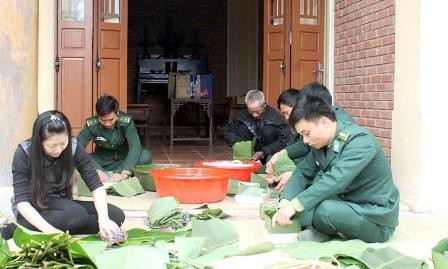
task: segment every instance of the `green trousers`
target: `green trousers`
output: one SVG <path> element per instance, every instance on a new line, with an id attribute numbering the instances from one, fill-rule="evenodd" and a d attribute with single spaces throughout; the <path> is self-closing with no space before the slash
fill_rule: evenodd
<path id="1" fill-rule="evenodd" d="M 104 161 L 96 155 L 93 154 L 92 157 L 95 167 L 104 171 L 109 171 L 114 173 L 123 171 L 124 160 L 125 161 L 124 159 L 120 160 L 113 161 L 113 162 L 106 165 L 99 165 L 105 162 Z M 150 164 L 152 160 L 152 154 L 149 150 L 143 149 L 138 162 L 135 164 Z"/>
<path id="2" fill-rule="evenodd" d="M 329 199 L 323 201 L 313 209 L 302 212 L 300 218 L 302 227 L 311 225 L 316 229 L 331 236 L 341 233 L 348 239 L 359 239 L 369 243 L 378 242 L 386 242 L 392 234 L 394 229 L 374 223 L 359 214 L 343 200 L 333 199 Z"/>

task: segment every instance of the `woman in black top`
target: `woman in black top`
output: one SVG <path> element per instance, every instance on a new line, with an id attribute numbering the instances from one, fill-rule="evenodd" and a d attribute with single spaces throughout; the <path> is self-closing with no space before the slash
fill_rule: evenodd
<path id="1" fill-rule="evenodd" d="M 71 234 L 84 234 L 99 233 L 104 238 L 110 238 L 121 231 L 119 227 L 124 220 L 124 214 L 121 208 L 106 203 L 106 192 L 92 163 L 90 156 L 71 134 L 71 126 L 64 113 L 54 110 L 42 113 L 34 122 L 31 139 L 22 142 L 18 147 L 15 153 L 12 166 L 14 195 L 13 204 L 13 210 L 16 215 L 18 223 L 30 229 L 48 233 L 59 233 L 67 231 Z M 73 189 L 75 182 L 74 169 L 77 169 L 93 194 L 93 202 L 73 200 Z M 6 239 L 11 238 L 13 229 L 3 231 L 2 236 Z"/>

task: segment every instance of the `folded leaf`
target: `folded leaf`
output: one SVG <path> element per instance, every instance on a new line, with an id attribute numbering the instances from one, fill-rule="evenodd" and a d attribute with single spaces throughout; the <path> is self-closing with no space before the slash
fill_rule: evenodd
<path id="1" fill-rule="evenodd" d="M 207 239 L 203 247 L 207 250 L 211 250 L 224 245 L 231 244 L 238 242 L 239 238 L 238 234 L 236 230 L 232 224 L 226 221 L 219 219 L 215 218 L 208 220 L 200 220 L 192 218 L 191 222 L 192 226 L 192 236 L 201 237 L 206 237 Z"/>
<path id="2" fill-rule="evenodd" d="M 277 160 L 274 164 L 273 167 L 275 174 L 275 175 L 279 176 L 284 173 L 286 172 L 290 172 L 294 171 L 296 167 L 294 163 L 287 155 L 287 154 L 282 153 L 284 154 L 280 154 L 279 158 Z"/>
<path id="3" fill-rule="evenodd" d="M 85 182 L 78 173 L 77 186 L 77 195 L 80 196 L 92 197 L 93 195 L 89 189 Z"/>
<path id="4" fill-rule="evenodd" d="M 153 229 L 158 229 L 162 228 L 169 227 L 176 229 L 183 228 L 182 221 L 182 214 L 180 206 L 178 200 L 173 197 L 162 197 L 164 198 L 159 198 L 154 201 L 151 205 L 147 212 L 148 214 L 149 226 Z"/>
<path id="5" fill-rule="evenodd" d="M 239 189 L 239 183 L 240 181 L 232 179 L 230 179 L 228 185 L 227 195 L 228 195 L 232 196 L 237 194 Z"/>
<path id="6" fill-rule="evenodd" d="M 233 154 L 233 160 L 250 160 L 254 153 L 255 139 L 251 141 L 243 141 L 237 142 L 232 146 Z"/>

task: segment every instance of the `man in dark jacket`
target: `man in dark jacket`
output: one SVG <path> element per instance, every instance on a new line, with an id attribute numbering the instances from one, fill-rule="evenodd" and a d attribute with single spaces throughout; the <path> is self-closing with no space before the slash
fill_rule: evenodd
<path id="1" fill-rule="evenodd" d="M 266 104 L 263 92 L 256 90 L 251 90 L 246 94 L 245 101 L 248 110 L 242 112 L 233 120 L 228 123 L 225 127 L 224 134 L 224 138 L 227 143 L 232 146 L 237 142 L 244 141 L 251 141 L 254 137 L 256 141 L 252 160 L 259 160 L 264 164 L 267 157 L 284 148 L 289 142 L 291 134 L 290 129 L 288 125 L 277 111 Z"/>

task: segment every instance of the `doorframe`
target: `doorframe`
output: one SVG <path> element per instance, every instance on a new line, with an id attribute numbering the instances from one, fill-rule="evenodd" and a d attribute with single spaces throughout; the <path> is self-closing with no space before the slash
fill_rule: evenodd
<path id="1" fill-rule="evenodd" d="M 334 16 L 335 4 L 335 0 L 326 0 L 326 8 L 325 12 L 326 12 L 325 16 L 326 22 L 324 36 L 324 44 L 325 48 L 324 55 L 324 67 L 325 65 L 324 77 L 325 85 L 329 90 L 333 98 L 334 96 L 334 71 L 335 67 L 334 54 L 335 43 L 334 26 L 335 25 L 334 21 L 335 15 Z"/>

